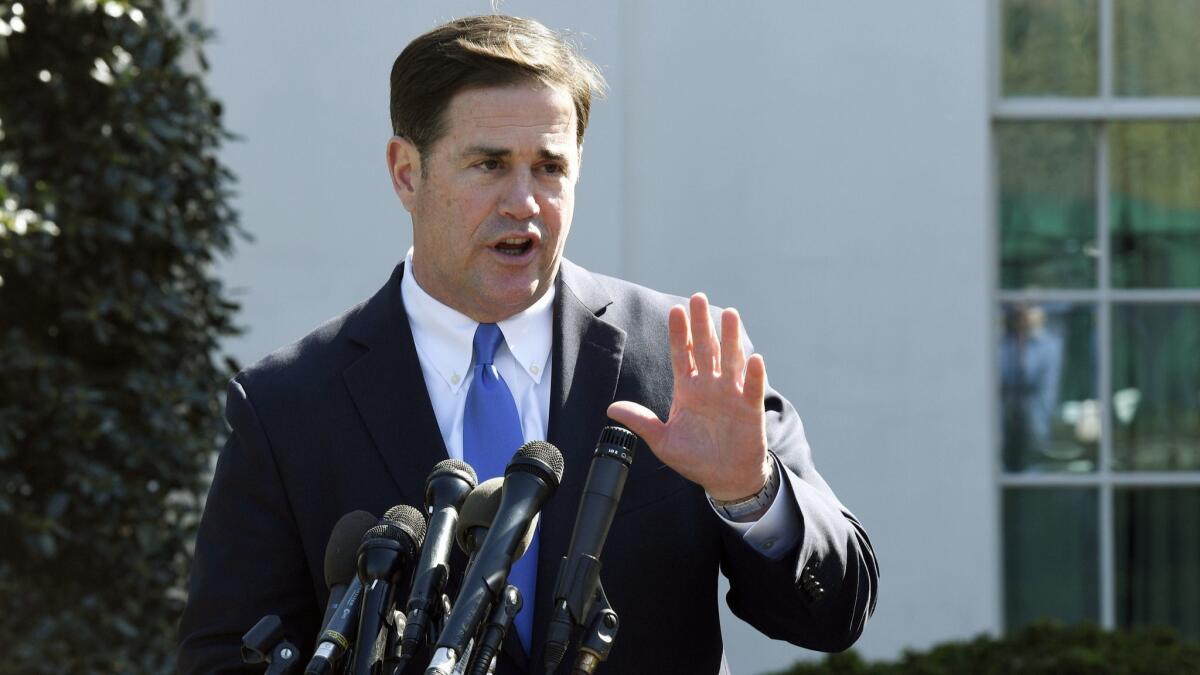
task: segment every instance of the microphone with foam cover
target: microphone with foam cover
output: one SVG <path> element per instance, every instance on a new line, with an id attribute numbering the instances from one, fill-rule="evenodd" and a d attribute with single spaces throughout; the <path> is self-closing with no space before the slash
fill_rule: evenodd
<path id="1" fill-rule="evenodd" d="M 507 584 L 507 578 L 524 540 L 542 506 L 557 491 L 563 472 L 563 458 L 558 449 L 543 441 L 531 441 L 521 446 L 506 469 L 499 506 L 473 563 L 469 566 L 455 604 L 447 620 L 426 675 L 450 675 L 480 626 L 490 606 L 501 598 Z"/>
<path id="2" fill-rule="evenodd" d="M 365 511 L 359 510 L 345 514 L 334 526 L 327 545 L 324 564 L 325 578 L 330 595 L 315 653 L 305 669 L 305 675 L 328 675 L 349 646 L 350 640 L 356 631 L 362 592 L 362 584 L 357 578 L 357 549 L 365 533 L 378 522 L 376 517 Z"/>
<path id="3" fill-rule="evenodd" d="M 455 536 L 458 547 L 469 557 L 468 567 L 482 545 L 484 539 L 499 507 L 504 477 L 496 477 L 479 484 L 468 496 L 460 510 Z"/>
<path id="4" fill-rule="evenodd" d="M 393 604 L 393 594 L 411 570 L 410 565 L 422 546 L 426 529 L 425 519 L 422 513 L 411 506 L 399 505 L 387 511 L 379 524 L 367 531 L 358 552 L 358 577 L 364 587 L 364 592 L 355 647 L 353 672 L 357 675 L 370 675 L 377 662 L 381 660 L 382 645 L 380 637 L 386 637 L 384 619 Z"/>
<path id="5" fill-rule="evenodd" d="M 496 477 L 483 482 L 468 496 L 461 511 L 455 537 L 459 547 L 468 557 L 467 569 L 469 574 L 478 553 L 486 537 L 500 505 L 504 477 Z M 514 561 L 521 558 L 531 545 L 537 528 L 540 514 L 533 519 L 512 556 Z"/>
<path id="6" fill-rule="evenodd" d="M 349 586 L 357 577 L 357 550 L 364 534 L 377 523 L 377 519 L 366 511 L 358 510 L 344 515 L 333 528 L 326 549 L 324 561 L 324 570 L 325 580 L 330 593 L 327 609 L 322 624 L 327 624 L 339 605 Z"/>
<path id="7" fill-rule="evenodd" d="M 405 611 L 407 621 L 401 638 L 398 671 L 402 671 L 412 653 L 418 649 L 441 606 L 443 590 L 450 574 L 450 556 L 460 509 L 478 482 L 475 471 L 464 461 L 449 458 L 435 465 L 426 482 L 425 505 L 430 518 L 426 538 L 414 575 L 414 580 Z"/>

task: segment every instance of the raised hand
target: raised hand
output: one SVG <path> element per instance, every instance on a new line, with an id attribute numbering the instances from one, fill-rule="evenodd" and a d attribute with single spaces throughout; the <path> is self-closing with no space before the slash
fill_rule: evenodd
<path id="1" fill-rule="evenodd" d="M 646 407 L 630 401 L 617 401 L 609 406 L 608 416 L 641 436 L 660 460 L 685 477 L 702 486 L 715 500 L 732 500 L 750 496 L 761 489 L 772 473 L 767 451 L 764 404 L 766 380 L 765 365 L 761 355 L 744 356 L 737 310 L 725 309 L 721 316 L 721 339 L 716 335 L 705 294 L 697 293 L 690 298 L 690 314 L 679 304 L 669 310 L 668 322 L 674 382 L 673 403 L 665 423 Z"/>

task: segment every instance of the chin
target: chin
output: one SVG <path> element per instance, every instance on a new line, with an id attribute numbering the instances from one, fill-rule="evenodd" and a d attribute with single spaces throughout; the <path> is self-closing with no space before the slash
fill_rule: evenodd
<path id="1" fill-rule="evenodd" d="M 527 291 L 519 293 L 492 294 L 489 301 L 489 306 L 509 310 L 510 314 L 520 311 L 534 302 L 536 298 L 535 292 L 531 291 Z"/>
<path id="2" fill-rule="evenodd" d="M 486 293 L 481 293 L 478 297 L 485 298 L 486 306 L 503 312 L 506 317 L 521 311 L 529 306 L 539 298 L 538 286 L 531 284 L 518 289 L 506 290 L 500 290 L 495 286 L 491 287 Z"/>

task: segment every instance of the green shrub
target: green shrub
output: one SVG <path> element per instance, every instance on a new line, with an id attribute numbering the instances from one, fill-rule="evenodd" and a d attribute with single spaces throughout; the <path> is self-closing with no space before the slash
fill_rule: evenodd
<path id="1" fill-rule="evenodd" d="M 1003 637 L 980 636 L 970 641 L 943 643 L 923 652 L 906 651 L 898 662 L 866 662 L 853 651 L 830 655 L 818 663 L 800 663 L 775 675 L 1161 675 L 1177 675 L 1200 672 L 1200 644 L 1183 640 L 1172 630 L 1161 628 L 1146 628 L 1129 631 L 1105 631 L 1091 625 L 1063 626 L 1040 622 Z"/>
<path id="2" fill-rule="evenodd" d="M 216 357 L 219 338 L 234 333 L 233 311 L 211 269 L 215 256 L 227 253 L 239 232 L 228 199 L 231 176 L 216 160 L 217 145 L 228 136 L 200 77 L 202 29 L 171 15 L 160 0 L 113 2 L 78 0 L 0 1 L 0 543 L 0 636 L 6 638 L 0 673 L 151 673 L 169 670 L 199 504 L 212 454 L 224 432 L 219 395 L 232 365 Z"/>

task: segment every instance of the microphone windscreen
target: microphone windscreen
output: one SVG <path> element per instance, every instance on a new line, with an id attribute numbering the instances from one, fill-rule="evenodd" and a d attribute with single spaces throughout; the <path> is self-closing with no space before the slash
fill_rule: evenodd
<path id="1" fill-rule="evenodd" d="M 457 476 L 463 479 L 473 488 L 478 484 L 478 478 L 474 469 L 464 461 L 456 459 L 447 459 L 440 462 L 434 466 L 426 481 L 427 484 L 436 477 L 443 475 L 452 475 Z"/>
<path id="2" fill-rule="evenodd" d="M 532 543 L 538 524 L 540 517 L 540 513 L 535 515 L 521 540 L 515 550 L 512 558 L 514 561 L 522 557 Z"/>
<path id="3" fill-rule="evenodd" d="M 504 479 L 501 475 L 480 483 L 468 496 L 459 512 L 458 529 L 468 529 L 474 527 L 490 527 L 492 522 L 499 507 Z"/>
<path id="4" fill-rule="evenodd" d="M 496 477 L 483 482 L 468 496 L 459 512 L 459 518 L 456 530 L 456 540 L 460 549 L 467 553 L 471 550 L 467 537 L 472 529 L 479 527 L 490 528 L 501 502 L 504 477 Z M 521 557 L 531 544 L 538 522 L 539 515 L 535 516 L 515 551 L 514 560 Z"/>
<path id="5" fill-rule="evenodd" d="M 541 464 L 553 474 L 555 488 L 561 481 L 564 470 L 564 460 L 560 451 L 553 445 L 544 441 L 534 440 L 526 443 L 517 450 L 509 466 L 525 464 L 532 462 Z"/>
<path id="6" fill-rule="evenodd" d="M 372 539 L 386 539 L 398 542 L 403 542 L 405 538 L 409 538 L 409 535 L 403 531 L 396 525 L 390 522 L 382 522 L 367 530 L 363 537 L 362 544 Z"/>
<path id="7" fill-rule="evenodd" d="M 357 575 L 357 550 L 364 534 L 378 522 L 375 516 L 363 510 L 358 510 L 346 514 L 339 519 L 332 530 L 326 547 L 324 563 L 325 580 L 328 588 L 341 584 L 348 584 Z"/>
<path id="8" fill-rule="evenodd" d="M 467 536 L 470 530 L 477 527 L 490 528 L 499 507 L 503 482 L 503 477 L 495 477 L 479 484 L 466 498 L 460 510 L 456 531 L 456 540 L 460 548 L 465 551 L 470 549 L 467 543 Z"/>
<path id="9" fill-rule="evenodd" d="M 384 515 L 383 519 L 408 534 L 418 549 L 422 546 L 426 532 L 426 521 L 424 515 L 414 507 L 404 504 L 400 504 L 389 509 Z"/>
<path id="10" fill-rule="evenodd" d="M 637 436 L 625 428 L 612 426 L 606 426 L 601 432 L 597 445 L 604 445 L 609 444 L 618 446 L 622 448 L 628 453 L 632 454 L 636 446 L 637 440 Z"/>

